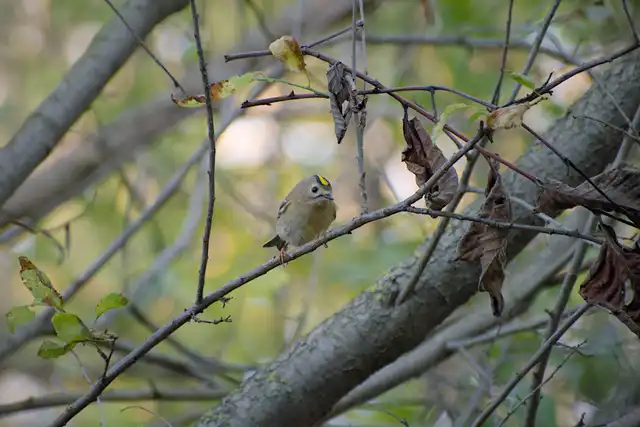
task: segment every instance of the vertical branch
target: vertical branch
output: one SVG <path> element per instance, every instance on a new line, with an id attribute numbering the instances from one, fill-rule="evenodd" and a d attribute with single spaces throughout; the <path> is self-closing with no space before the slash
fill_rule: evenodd
<path id="1" fill-rule="evenodd" d="M 623 9 L 626 17 L 635 42 L 640 44 L 640 39 L 636 31 L 635 26 L 633 22 L 633 19 L 629 11 L 628 4 L 628 0 L 621 0 Z"/>
<path id="2" fill-rule="evenodd" d="M 546 34 L 556 12 L 560 4 L 561 0 L 554 0 L 554 3 L 546 15 L 539 33 L 538 33 L 521 72 L 521 74 L 528 74 L 538 54 L 543 41 Z M 510 103 L 514 101 L 522 85 L 516 82 L 508 101 Z M 497 103 L 497 101 L 493 103 Z"/>
<path id="3" fill-rule="evenodd" d="M 200 35 L 197 10 L 195 0 L 190 0 L 194 29 L 194 37 L 197 51 L 204 90 L 206 104 L 209 147 L 209 169 L 208 173 L 209 181 L 209 197 L 206 221 L 202 241 L 202 253 L 198 279 L 196 302 L 198 304 L 203 300 L 204 284 L 208 260 L 209 244 L 212 224 L 215 199 L 215 158 L 216 154 L 215 139 L 215 133 L 212 102 L 206 65 Z"/>
<path id="4" fill-rule="evenodd" d="M 366 182 L 364 164 L 364 129 L 366 125 L 366 97 L 360 105 L 360 101 L 353 94 L 350 101 L 350 106 L 354 111 L 353 117 L 356 127 L 356 154 L 359 178 L 359 185 L 361 196 L 361 214 L 368 212 L 368 197 L 366 189 Z M 353 82 L 357 85 L 356 51 L 358 27 L 356 17 L 358 6 L 358 0 L 352 0 L 352 70 Z M 364 27 L 363 11 L 361 2 L 361 19 L 363 31 Z M 365 47 L 363 37 L 363 53 Z"/>
<path id="5" fill-rule="evenodd" d="M 587 245 L 582 241 L 576 241 L 575 248 L 570 266 L 564 277 L 558 297 L 554 308 L 551 313 L 545 337 L 547 339 L 552 336 L 557 329 L 567 305 L 572 292 L 586 252 Z M 535 427 L 535 423 L 538 409 L 541 397 L 541 391 L 548 362 L 552 348 L 549 348 L 541 357 L 537 366 L 532 375 L 533 378 L 530 390 L 530 399 L 527 408 L 527 412 L 524 427 Z M 590 233 L 594 223 L 595 217 L 592 213 L 588 213 L 589 216 L 582 232 Z"/>
<path id="6" fill-rule="evenodd" d="M 500 73 L 494 92 L 492 99 L 492 104 L 498 104 L 499 100 L 502 83 L 504 76 L 505 69 L 509 46 L 511 27 L 513 7 L 515 0 L 510 0 L 509 5 L 507 22 L 506 29 L 505 42 L 502 53 Z"/>

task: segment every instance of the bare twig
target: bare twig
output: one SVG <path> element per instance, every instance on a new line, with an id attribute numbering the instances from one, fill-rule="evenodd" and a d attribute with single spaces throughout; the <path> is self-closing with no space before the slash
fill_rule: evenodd
<path id="1" fill-rule="evenodd" d="M 500 326 L 484 333 L 468 338 L 450 341 L 446 345 L 447 349 L 454 350 L 463 347 L 467 349 L 471 347 L 491 343 L 505 337 L 524 332 L 534 331 L 541 328 L 549 323 L 549 316 L 545 315 L 526 322 L 515 322 L 506 326 Z M 577 308 L 563 313 L 562 318 L 563 319 L 571 315 Z"/>
<path id="2" fill-rule="evenodd" d="M 211 232 L 215 199 L 215 160 L 216 154 L 215 137 L 215 133 L 212 102 L 206 64 L 200 36 L 200 32 L 198 20 L 198 14 L 195 0 L 190 0 L 194 30 L 194 37 L 199 60 L 200 71 L 205 94 L 206 107 L 209 144 L 209 196 L 206 220 L 202 241 L 202 252 L 198 278 L 196 303 L 201 303 L 203 296 L 206 272 L 209 256 L 209 244 Z"/>
<path id="3" fill-rule="evenodd" d="M 366 213 L 368 210 L 368 197 L 366 187 L 366 179 L 364 161 L 364 132 L 366 124 L 366 98 L 362 101 L 361 105 L 356 105 L 360 102 L 356 97 L 352 96 L 349 103 L 352 110 L 353 121 L 356 127 L 356 155 L 359 180 L 359 185 L 361 197 L 361 213 Z M 357 58 L 356 45 L 358 29 L 356 15 L 358 0 L 352 0 L 352 72 L 354 88 L 357 91 Z M 366 46 L 363 38 L 363 54 Z M 364 68 L 366 75 L 366 66 Z M 364 21 L 361 16 L 361 21 Z M 362 29 L 365 29 L 363 24 Z"/>
<path id="4" fill-rule="evenodd" d="M 150 389 L 118 389 L 105 391 L 100 397 L 101 401 L 106 402 L 120 402 L 153 400 L 172 401 L 207 401 L 221 399 L 229 392 L 225 390 L 217 390 L 190 388 L 182 389 L 171 389 L 163 390 L 154 387 Z M 59 406 L 63 406 L 73 402 L 82 395 L 78 393 L 54 393 L 42 396 L 32 397 L 19 401 L 4 404 L 0 404 L 0 416 L 4 416 L 17 412 L 36 409 L 40 409 Z"/>
<path id="5" fill-rule="evenodd" d="M 554 345 L 575 322 L 587 312 L 591 305 L 585 304 L 564 322 L 556 331 L 553 335 L 549 337 L 533 356 L 529 360 L 524 367 L 519 370 L 504 388 L 500 394 L 495 398 L 491 402 L 482 412 L 473 423 L 471 427 L 480 427 L 507 397 L 513 389 L 539 361 L 546 351 Z"/>
<path id="6" fill-rule="evenodd" d="M 369 44 L 388 44 L 411 45 L 455 46 L 459 46 L 476 49 L 499 49 L 504 47 L 504 39 L 474 38 L 461 35 L 443 36 L 439 35 L 435 36 L 425 35 L 388 35 L 370 34 L 367 38 Z M 545 47 L 540 47 L 539 51 L 544 54 L 568 63 L 576 65 L 574 58 L 569 57 L 559 50 Z M 520 39 L 512 40 L 511 39 L 509 44 L 511 49 L 526 50 L 530 50 L 534 45 L 529 41 Z"/>
<path id="7" fill-rule="evenodd" d="M 636 43 L 640 43 L 640 39 L 634 25 L 633 19 L 630 13 L 628 4 L 628 0 L 621 0 L 624 12 L 627 19 L 630 30 Z"/>
<path id="8" fill-rule="evenodd" d="M 526 396 L 515 405 L 509 412 L 502 421 L 499 426 L 500 427 L 504 426 L 509 418 L 516 412 L 518 408 L 531 399 L 535 394 L 540 392 L 541 388 L 551 380 L 555 375 L 568 361 L 572 356 L 578 352 L 578 349 L 586 343 L 586 340 L 571 348 L 571 350 L 563 359 L 554 370 L 550 373 L 548 377 L 538 385 Z"/>
<path id="9" fill-rule="evenodd" d="M 544 19 L 542 27 L 538 33 L 524 65 L 521 74 L 525 75 L 529 73 L 539 52 L 540 52 L 542 43 L 555 14 L 560 4 L 561 0 L 555 0 Z M 521 86 L 520 83 L 516 82 L 509 98 L 509 102 L 513 102 L 516 98 Z"/>
<path id="10" fill-rule="evenodd" d="M 146 45 L 143 40 L 139 37 L 130 25 L 120 12 L 114 5 L 110 0 L 104 0 L 117 16 L 125 26 L 130 33 L 134 36 L 137 42 L 143 49 L 153 60 L 165 73 L 169 77 L 173 84 L 175 88 L 179 88 L 183 93 L 186 93 L 184 89 L 177 80 L 162 63 L 151 51 Z"/>
<path id="11" fill-rule="evenodd" d="M 492 98 L 492 104 L 498 104 L 499 102 L 500 95 L 502 83 L 505 71 L 505 69 L 509 47 L 512 22 L 512 14 L 513 10 L 514 0 L 510 0 L 509 3 L 507 19 L 505 35 L 505 40 L 502 53 L 501 62 L 501 66 L 499 72 L 499 76 L 497 84 L 496 84 Z"/>
<path id="12" fill-rule="evenodd" d="M 530 94 L 513 102 L 509 102 L 502 107 L 507 106 L 517 103 L 519 104 L 533 101 L 543 95 L 551 93 L 553 89 L 573 77 L 581 73 L 603 64 L 611 62 L 639 48 L 640 47 L 640 43 L 635 43 L 625 48 L 624 48 L 619 51 L 607 56 L 587 62 L 579 66 L 555 79 L 536 89 Z"/>
<path id="13" fill-rule="evenodd" d="M 410 206 L 406 208 L 407 212 L 425 215 L 445 217 L 463 221 L 477 222 L 489 225 L 489 226 L 501 229 L 517 229 L 536 232 L 551 235 L 562 235 L 572 237 L 591 242 L 602 244 L 602 240 L 583 232 L 576 230 L 570 230 L 562 228 L 554 228 L 507 222 L 501 222 L 469 215 L 458 214 L 453 212 L 443 211 L 438 211 L 426 208 L 418 208 Z"/>
<path id="14" fill-rule="evenodd" d="M 555 306 L 550 316 L 547 330 L 545 334 L 545 339 L 551 337 L 558 327 L 560 320 L 569 300 L 576 281 L 578 273 L 581 268 L 586 251 L 586 245 L 582 242 L 577 242 L 571 263 L 569 269 L 565 275 Z M 531 396 L 527 408 L 527 412 L 524 425 L 527 427 L 535 427 L 535 422 L 538 408 L 541 397 L 541 388 L 543 383 L 545 372 L 551 352 L 551 347 L 540 358 L 539 362 L 533 373 L 533 378 L 530 390 Z M 589 233 L 592 229 L 595 217 L 591 213 L 584 228 L 584 232 Z"/>

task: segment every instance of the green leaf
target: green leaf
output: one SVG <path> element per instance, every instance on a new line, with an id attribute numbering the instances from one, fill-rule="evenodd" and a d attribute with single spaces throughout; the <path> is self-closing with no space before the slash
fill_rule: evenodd
<path id="1" fill-rule="evenodd" d="M 107 311 L 123 307 L 127 305 L 128 301 L 126 297 L 119 293 L 109 293 L 100 300 L 97 305 L 95 310 L 96 314 L 96 318 L 98 318 Z"/>
<path id="2" fill-rule="evenodd" d="M 461 103 L 457 103 L 455 104 L 451 104 L 446 107 L 442 113 L 437 124 L 434 128 L 432 132 L 432 140 L 435 144 L 435 142 L 440 133 L 442 133 L 445 125 L 450 115 L 454 112 L 458 110 L 465 109 L 471 107 L 467 104 Z"/>
<path id="3" fill-rule="evenodd" d="M 75 347 L 75 343 L 65 344 L 61 344 L 48 340 L 44 340 L 41 345 L 38 351 L 37 355 L 44 359 L 48 359 L 57 358 L 71 351 Z"/>
<path id="4" fill-rule="evenodd" d="M 71 313 L 62 313 L 58 312 L 53 316 L 52 321 L 56 335 L 62 340 L 67 343 L 73 343 L 90 340 L 92 339 L 92 335 L 90 331 L 79 317 Z"/>
<path id="5" fill-rule="evenodd" d="M 37 303 L 41 303 L 62 311 L 63 299 L 55 289 L 46 274 L 40 270 L 26 257 L 20 255 L 19 259 L 20 267 L 20 276 L 25 286 L 30 292 Z"/>
<path id="6" fill-rule="evenodd" d="M 507 71 L 507 73 L 508 77 L 520 84 L 530 89 L 535 90 L 536 86 L 532 79 L 525 75 L 520 73 L 518 73 L 511 71 Z"/>
<path id="7" fill-rule="evenodd" d="M 11 333 L 14 333 L 16 328 L 21 325 L 29 322 L 33 320 L 36 316 L 34 312 L 27 306 L 18 306 L 12 308 L 6 315 L 7 325 Z"/>

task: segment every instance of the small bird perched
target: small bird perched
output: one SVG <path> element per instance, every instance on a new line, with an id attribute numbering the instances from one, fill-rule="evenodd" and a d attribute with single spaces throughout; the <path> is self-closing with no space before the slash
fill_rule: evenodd
<path id="1" fill-rule="evenodd" d="M 284 255 L 288 246 L 301 246 L 316 238 L 327 230 L 329 226 L 336 218 L 336 206 L 333 199 L 331 183 L 321 175 L 312 175 L 297 183 L 281 203 L 278 211 L 276 225 L 276 235 L 262 246 L 266 247 L 275 247 L 280 250 L 280 261 L 284 266 Z"/>

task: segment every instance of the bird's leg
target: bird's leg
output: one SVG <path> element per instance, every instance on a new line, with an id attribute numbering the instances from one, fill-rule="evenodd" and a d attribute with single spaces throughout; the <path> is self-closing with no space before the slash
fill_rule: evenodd
<path id="1" fill-rule="evenodd" d="M 286 262 L 285 264 L 284 257 L 286 252 L 286 248 L 284 247 L 283 246 L 280 250 L 280 261 L 283 268 L 286 267 Z"/>

